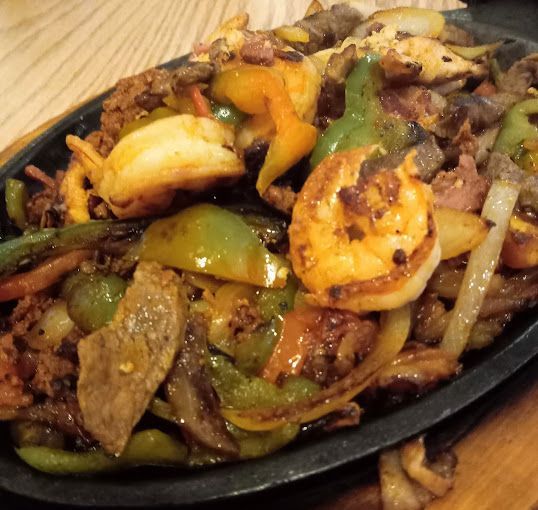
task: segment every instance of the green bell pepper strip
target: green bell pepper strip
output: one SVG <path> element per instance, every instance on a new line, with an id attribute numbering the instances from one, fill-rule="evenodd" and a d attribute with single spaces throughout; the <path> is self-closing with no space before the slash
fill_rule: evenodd
<path id="1" fill-rule="evenodd" d="M 281 323 L 274 319 L 268 323 L 261 326 L 239 342 L 237 342 L 234 351 L 235 366 L 242 371 L 248 374 L 254 375 L 258 374 L 265 365 L 271 354 L 277 342 L 280 335 Z"/>
<path id="2" fill-rule="evenodd" d="M 523 154 L 522 143 L 527 140 L 531 140 L 538 139 L 538 127 L 529 121 L 529 115 L 538 114 L 538 99 L 528 99 L 516 104 L 508 111 L 503 120 L 501 129 L 494 146 L 494 151 L 503 153 L 515 160 L 519 159 Z"/>
<path id="3" fill-rule="evenodd" d="M 123 296 L 127 287 L 127 282 L 114 273 L 106 275 L 101 273 L 88 274 L 80 272 L 67 277 L 62 288 L 62 295 L 67 299 L 67 309 L 70 317 L 83 332 L 90 333 L 102 327 L 111 322 L 120 300 Z"/>
<path id="4" fill-rule="evenodd" d="M 241 370 L 249 374 L 257 374 L 267 362 L 281 333 L 284 314 L 293 309 L 295 297 L 298 287 L 298 281 L 291 274 L 286 285 L 283 289 L 260 289 L 256 292 L 254 303 L 260 314 L 261 318 L 265 323 L 246 338 L 237 343 L 234 354 L 236 366 Z"/>
<path id="5" fill-rule="evenodd" d="M 229 124 L 236 126 L 243 122 L 247 117 L 247 115 L 232 104 L 222 104 L 214 102 L 211 102 L 211 110 L 215 118 L 220 121 Z"/>
<path id="6" fill-rule="evenodd" d="M 300 426 L 296 424 L 287 424 L 282 427 L 266 432 L 254 432 L 242 430 L 227 421 L 226 425 L 229 431 L 236 440 L 240 448 L 239 458 L 244 459 L 261 457 L 273 452 L 281 448 L 293 440 L 299 432 Z M 191 466 L 199 466 L 218 463 L 228 460 L 214 452 L 200 446 L 192 449 L 189 455 L 188 464 Z M 170 404 L 156 397 L 155 396 L 148 409 L 151 413 L 160 418 L 179 425 L 173 414 Z"/>
<path id="7" fill-rule="evenodd" d="M 293 309 L 295 297 L 298 289 L 298 281 L 294 276 L 290 276 L 286 286 L 281 289 L 261 289 L 257 291 L 255 301 L 257 307 L 264 321 L 268 321 L 275 319 L 282 321 L 285 314 Z"/>
<path id="8" fill-rule="evenodd" d="M 8 178 L 6 181 L 5 194 L 6 208 L 8 216 L 13 223 L 21 230 L 24 230 L 27 224 L 26 204 L 28 200 L 28 194 L 26 184 L 18 179 Z"/>
<path id="9" fill-rule="evenodd" d="M 156 221 L 148 227 L 144 235 L 140 255 L 141 260 L 151 260 L 176 268 L 210 274 L 214 276 L 264 287 L 284 287 L 289 269 L 289 265 L 285 259 L 268 251 L 256 235 L 238 215 L 211 204 L 200 204 L 185 209 L 173 216 Z"/>
<path id="10" fill-rule="evenodd" d="M 0 243 L 0 276 L 6 276 L 16 271 L 23 262 L 34 262 L 51 254 L 62 253 L 77 249 L 88 248 L 101 248 L 105 242 L 138 237 L 142 232 L 146 222 L 138 220 L 134 221 L 124 221 L 105 220 L 73 225 L 61 228 L 46 228 Z"/>
<path id="11" fill-rule="evenodd" d="M 239 370 L 224 356 L 215 355 L 210 357 L 209 366 L 213 386 L 221 401 L 222 406 L 237 409 L 245 409 L 263 407 L 270 407 L 297 402 L 305 399 L 317 392 L 320 388 L 317 384 L 303 377 L 288 377 L 283 385 L 279 387 L 261 378 L 244 374 Z"/>
<path id="12" fill-rule="evenodd" d="M 240 448 L 240 459 L 258 458 L 269 454 L 281 448 L 292 441 L 298 435 L 301 426 L 297 424 L 287 424 L 271 431 L 263 432 L 258 432 L 246 431 L 239 428 L 228 422 L 227 425 L 228 429 L 237 441 Z"/>
<path id="13" fill-rule="evenodd" d="M 498 87 L 500 83 L 500 80 L 503 74 L 503 73 L 499 64 L 498 60 L 495 58 L 491 58 L 489 61 L 490 75 L 492 79 L 494 84 Z"/>
<path id="14" fill-rule="evenodd" d="M 32 467 L 42 472 L 59 475 L 68 474 L 86 474 L 104 472 L 144 465 L 161 466 L 168 466 L 185 465 L 188 457 L 188 448 L 182 443 L 157 429 L 152 429 L 135 433 L 131 438 L 125 450 L 121 456 L 116 458 L 107 456 L 102 449 L 86 452 L 73 452 L 41 446 L 32 446 L 17 448 L 16 452 L 21 459 Z"/>
<path id="15" fill-rule="evenodd" d="M 311 167 L 315 167 L 327 156 L 334 153 L 358 147 L 374 144 L 379 144 L 389 152 L 407 147 L 417 141 L 417 125 L 388 114 L 384 112 L 378 95 L 382 85 L 382 70 L 379 64 L 380 56 L 376 54 L 368 54 L 359 60 L 355 67 L 346 80 L 345 101 L 345 112 L 341 118 L 333 122 L 318 140 L 310 159 Z"/>

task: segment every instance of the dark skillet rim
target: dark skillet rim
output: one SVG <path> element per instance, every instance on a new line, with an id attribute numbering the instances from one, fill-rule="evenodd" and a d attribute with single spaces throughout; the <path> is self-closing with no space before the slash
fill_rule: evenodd
<path id="1" fill-rule="evenodd" d="M 538 355 L 538 322 L 530 312 L 517 318 L 477 363 L 470 362 L 464 373 L 446 385 L 402 408 L 393 411 L 381 417 L 365 421 L 359 428 L 343 430 L 318 439 L 293 445 L 265 458 L 192 471 L 155 469 L 134 470 L 123 475 L 103 477 L 55 477 L 36 472 L 18 460 L 12 452 L 0 455 L 0 487 L 12 493 L 45 502 L 84 507 L 159 507 L 173 505 L 187 505 L 220 501 L 242 495 L 252 494 L 308 478 L 369 457 L 384 448 L 399 442 L 437 424 L 473 403 L 505 380 Z M 93 99 L 68 115 L 37 137 L 0 168 L 0 177 L 11 176 L 19 172 L 47 147 L 50 140 L 76 125 L 79 120 L 96 111 L 110 92 L 106 92 Z M 175 67 L 184 61 L 186 56 L 167 63 L 163 67 Z M 451 12 L 450 17 L 461 16 L 461 12 Z M 502 35 L 503 30 L 495 28 L 496 33 Z"/>

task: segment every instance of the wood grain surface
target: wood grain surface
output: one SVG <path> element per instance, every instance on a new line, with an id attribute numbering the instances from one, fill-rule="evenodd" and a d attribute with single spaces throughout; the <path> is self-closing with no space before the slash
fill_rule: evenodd
<path id="1" fill-rule="evenodd" d="M 224 19 L 243 10 L 251 13 L 251 26 L 257 28 L 273 26 L 292 21 L 302 15 L 310 0 L 199 0 L 109 1 L 61 0 L 0 0 L 0 75 L 4 78 L 0 83 L 0 90 L 4 106 L 0 111 L 0 148 L 16 142 L 0 154 L 0 164 L 41 131 L 39 125 L 114 84 L 117 79 L 188 52 L 193 43 L 199 40 Z M 430 505 L 429 510 L 537 510 L 538 503 L 538 381 L 536 377 L 511 401 L 499 402 L 484 420 L 455 447 L 459 458 L 455 488 L 444 498 Z M 323 505 L 323 509 L 361 509 L 361 499 L 368 489 L 358 487 L 344 494 L 335 494 L 333 501 Z M 421 0 L 402 3 L 445 9 L 463 6 L 458 0 Z M 393 0 L 365 1 L 361 3 L 369 10 L 395 5 Z"/>

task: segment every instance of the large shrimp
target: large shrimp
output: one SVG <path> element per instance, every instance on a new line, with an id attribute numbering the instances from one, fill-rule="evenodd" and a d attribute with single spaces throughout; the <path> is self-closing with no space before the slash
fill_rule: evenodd
<path id="1" fill-rule="evenodd" d="M 430 187 L 419 179 L 414 161 L 413 150 L 396 169 L 384 169 L 372 175 L 361 175 L 361 163 L 374 153 L 376 146 L 368 146 L 346 152 L 337 153 L 323 160 L 314 170 L 305 183 L 293 211 L 292 222 L 289 230 L 291 258 L 294 270 L 310 292 L 308 299 L 314 304 L 359 312 L 396 308 L 417 298 L 440 260 L 440 248 L 433 213 L 433 197 Z"/>
<path id="2" fill-rule="evenodd" d="M 315 66 L 308 57 L 304 57 L 290 47 L 278 47 L 271 68 L 277 71 L 283 79 L 287 91 L 298 115 L 301 120 L 311 123 L 316 113 L 317 101 L 321 85 L 321 77 Z M 191 59 L 197 61 L 209 61 L 209 49 L 212 43 L 220 40 L 229 54 L 234 56 L 219 66 L 220 71 L 232 69 L 244 63 L 241 54 L 241 49 L 248 39 L 256 34 L 246 30 L 249 16 L 244 13 L 227 20 L 200 45 L 202 49 Z M 253 135 L 249 138 L 249 142 L 258 134 L 257 127 L 248 124 L 243 129 L 247 132 L 252 131 Z M 267 37 L 266 44 L 274 45 L 273 37 Z M 290 54 L 291 58 L 283 58 L 278 55 Z"/>
<path id="3" fill-rule="evenodd" d="M 215 120 L 184 114 L 157 120 L 146 126 L 140 128 L 121 139 L 106 159 L 99 155 L 92 145 L 71 134 L 66 140 L 68 147 L 74 152 L 77 162 L 71 166 L 66 175 L 66 185 L 62 188 L 71 221 L 87 221 L 89 217 L 84 197 L 83 181 L 86 176 L 93 187 L 93 192 L 102 198 L 117 217 L 122 218 L 146 216 L 160 212 L 169 207 L 177 189 L 196 190 L 205 189 L 218 182 L 229 182 L 244 174 L 244 163 L 233 150 L 234 134 L 233 128 Z"/>

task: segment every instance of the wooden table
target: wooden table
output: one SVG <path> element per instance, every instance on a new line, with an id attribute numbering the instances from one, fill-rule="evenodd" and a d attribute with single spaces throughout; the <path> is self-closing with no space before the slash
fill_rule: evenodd
<path id="1" fill-rule="evenodd" d="M 310 0 L 92 0 L 0 0 L 0 95 L 2 102 L 0 113 L 0 150 L 35 129 L 46 121 L 113 85 L 118 78 L 135 73 L 189 51 L 193 43 L 200 40 L 224 19 L 244 10 L 250 13 L 251 27 L 264 28 L 290 22 L 302 16 Z M 455 488 L 448 496 L 430 505 L 431 510 L 538 509 L 538 379 L 531 376 L 530 383 L 509 401 L 499 402 L 484 420 L 455 447 L 459 460 Z M 336 494 L 319 508 L 360 509 L 362 487 Z M 463 7 L 459 0 L 416 0 L 397 3 L 445 9 Z M 397 4 L 392 0 L 362 1 L 356 3 L 369 13 L 377 7 L 388 7 Z M 7 156 L 31 138 L 31 134 L 3 154 Z"/>

